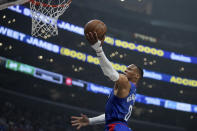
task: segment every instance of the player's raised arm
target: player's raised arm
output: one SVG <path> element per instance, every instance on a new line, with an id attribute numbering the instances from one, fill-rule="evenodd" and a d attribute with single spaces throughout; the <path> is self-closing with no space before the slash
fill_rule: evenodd
<path id="1" fill-rule="evenodd" d="M 86 34 L 86 38 L 89 42 L 90 43 L 92 48 L 95 50 L 99 60 L 101 68 L 104 74 L 105 75 L 110 79 L 115 82 L 116 82 L 116 86 L 115 86 L 117 90 L 118 91 L 116 95 L 122 98 L 124 98 L 129 92 L 131 87 L 130 82 L 130 81 L 135 84 L 137 84 L 138 81 L 141 77 L 140 73 L 138 73 L 143 71 L 139 71 L 139 69 L 136 65 L 132 64 L 128 66 L 124 73 L 125 74 L 119 74 L 113 67 L 110 61 L 106 57 L 101 45 L 103 44 L 104 40 L 103 41 L 104 37 L 101 41 L 99 40 L 96 32 L 90 32 Z"/>
<path id="2" fill-rule="evenodd" d="M 115 82 L 116 81 L 119 79 L 119 73 L 113 68 L 111 63 L 107 58 L 104 53 L 101 45 L 103 41 L 102 42 L 99 40 L 96 32 L 90 32 L 86 34 L 86 38 L 92 45 L 91 47 L 95 50 L 99 60 L 101 68 L 104 74 L 105 75 L 110 79 Z"/>
<path id="3" fill-rule="evenodd" d="M 82 113 L 80 117 L 75 116 L 71 116 L 71 122 L 72 126 L 76 126 L 77 130 L 78 130 L 82 127 L 84 127 L 90 125 L 102 124 L 105 123 L 105 114 L 100 115 L 92 118 L 88 118 L 85 114 L 84 116 Z"/>

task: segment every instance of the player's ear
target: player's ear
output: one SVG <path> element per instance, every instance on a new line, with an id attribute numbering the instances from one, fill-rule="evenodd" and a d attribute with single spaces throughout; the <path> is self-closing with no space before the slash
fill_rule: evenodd
<path id="1" fill-rule="evenodd" d="M 139 79 L 140 77 L 140 76 L 137 72 L 136 74 L 136 78 Z"/>

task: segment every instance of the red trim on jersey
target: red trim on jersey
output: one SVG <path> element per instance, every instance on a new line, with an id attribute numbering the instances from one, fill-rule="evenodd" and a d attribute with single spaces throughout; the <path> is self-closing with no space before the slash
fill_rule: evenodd
<path id="1" fill-rule="evenodd" d="M 117 124 L 122 124 L 120 125 L 128 126 L 122 123 L 114 123 L 112 124 L 107 125 L 109 126 L 109 131 L 116 131 L 114 129 Z"/>
<path id="2" fill-rule="evenodd" d="M 114 129 L 116 125 L 116 123 L 112 124 L 107 125 L 109 126 L 109 131 L 114 131 Z"/>

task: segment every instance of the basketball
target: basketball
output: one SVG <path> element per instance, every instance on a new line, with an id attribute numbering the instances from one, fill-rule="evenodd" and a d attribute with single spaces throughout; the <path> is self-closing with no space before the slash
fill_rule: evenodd
<path id="1" fill-rule="evenodd" d="M 106 26 L 102 21 L 98 20 L 94 19 L 96 20 L 92 20 L 87 23 L 84 28 L 84 34 L 86 34 L 90 32 L 96 32 L 99 39 L 100 40 L 102 41 L 103 40 L 105 35 L 107 31 L 107 27 Z"/>

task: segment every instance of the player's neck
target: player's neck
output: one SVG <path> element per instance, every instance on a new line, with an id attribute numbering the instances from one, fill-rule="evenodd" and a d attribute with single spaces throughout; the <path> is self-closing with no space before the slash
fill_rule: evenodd
<path id="1" fill-rule="evenodd" d="M 131 82 L 136 85 L 137 85 L 137 81 L 132 79 L 128 81 L 130 81 Z"/>

